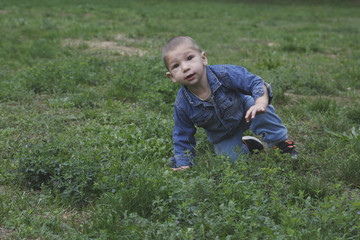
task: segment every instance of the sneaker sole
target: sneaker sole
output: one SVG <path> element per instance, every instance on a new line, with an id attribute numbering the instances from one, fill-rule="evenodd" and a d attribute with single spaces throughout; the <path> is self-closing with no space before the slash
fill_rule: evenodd
<path id="1" fill-rule="evenodd" d="M 251 154 L 255 150 L 263 150 L 264 148 L 263 144 L 258 138 L 250 136 L 243 136 L 242 139 L 243 143 L 247 146 Z"/>

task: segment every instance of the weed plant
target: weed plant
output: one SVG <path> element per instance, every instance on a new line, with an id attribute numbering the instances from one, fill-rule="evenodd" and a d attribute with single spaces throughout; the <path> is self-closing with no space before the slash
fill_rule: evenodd
<path id="1" fill-rule="evenodd" d="M 0 239 L 360 239 L 360 137 L 360 94 L 359 3 L 355 1 L 226 1 L 129 1 L 59 0 L 47 1 L 1 0 L 0 5 L 0 176 Z M 206 52 L 210 64 L 235 64 L 243 66 L 271 83 L 274 95 L 273 103 L 301 153 L 296 160 L 271 149 L 231 164 L 224 156 L 216 156 L 202 129 L 197 130 L 197 165 L 188 171 L 173 173 L 168 161 L 172 154 L 173 104 L 179 87 L 166 78 L 161 56 L 161 46 L 174 35 L 191 35 Z"/>

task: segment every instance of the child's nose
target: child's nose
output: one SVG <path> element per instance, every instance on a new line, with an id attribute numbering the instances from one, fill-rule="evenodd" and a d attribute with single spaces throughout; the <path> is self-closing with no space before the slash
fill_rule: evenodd
<path id="1" fill-rule="evenodd" d="M 189 64 L 185 62 L 183 63 L 182 64 L 182 68 L 184 72 L 188 71 L 189 69 Z"/>

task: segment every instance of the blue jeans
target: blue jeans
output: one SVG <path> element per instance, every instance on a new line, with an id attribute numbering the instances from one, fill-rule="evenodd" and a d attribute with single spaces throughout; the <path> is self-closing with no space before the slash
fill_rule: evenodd
<path id="1" fill-rule="evenodd" d="M 230 157 L 231 161 L 236 161 L 238 158 L 249 154 L 249 149 L 243 144 L 242 140 L 243 132 L 249 129 L 256 135 L 261 135 L 263 142 L 267 143 L 268 147 L 273 147 L 276 143 L 287 140 L 287 129 L 282 123 L 281 119 L 275 114 L 275 108 L 271 104 L 267 108 L 266 112 L 258 115 L 249 123 L 247 123 L 244 117 L 241 121 L 240 127 L 237 128 L 232 136 L 214 145 L 216 154 L 221 155 L 225 155 Z M 245 114 L 249 108 L 255 104 L 254 98 L 250 96 L 246 96 L 244 103 L 245 107 Z"/>

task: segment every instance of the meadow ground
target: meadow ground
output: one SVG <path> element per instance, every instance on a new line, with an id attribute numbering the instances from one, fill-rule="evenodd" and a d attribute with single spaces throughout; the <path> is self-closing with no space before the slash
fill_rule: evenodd
<path id="1" fill-rule="evenodd" d="M 360 230 L 360 1 L 202 1 L 50 0 L 0 0 L 0 239 L 360 239 Z M 231 164 L 224 158 L 215 154 L 202 129 L 197 132 L 198 165 L 189 171 L 172 173 L 168 160 L 172 155 L 173 102 L 179 87 L 166 78 L 161 56 L 161 47 L 171 36 L 191 35 L 206 52 L 210 64 L 233 64 L 243 66 L 271 83 L 274 95 L 273 103 L 301 153 L 297 161 L 271 150 Z"/>

